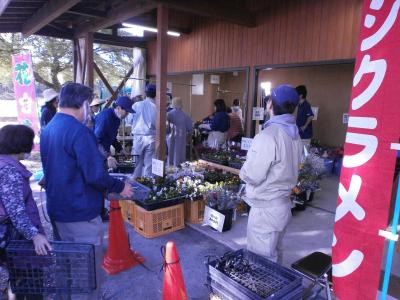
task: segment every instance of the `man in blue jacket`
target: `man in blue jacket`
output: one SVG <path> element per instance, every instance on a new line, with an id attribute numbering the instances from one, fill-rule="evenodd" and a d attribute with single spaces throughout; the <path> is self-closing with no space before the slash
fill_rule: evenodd
<path id="1" fill-rule="evenodd" d="M 107 165 L 109 169 L 113 169 L 117 168 L 117 161 L 111 154 L 110 149 L 112 145 L 115 149 L 116 153 L 121 153 L 123 149 L 117 138 L 119 128 L 122 120 L 128 116 L 128 114 L 134 112 L 132 108 L 133 102 L 128 96 L 119 96 L 111 108 L 105 109 L 96 115 L 94 125 L 94 132 L 100 147 L 100 150 L 104 156 L 104 159 L 107 159 Z M 103 221 L 109 221 L 108 211 L 105 207 L 105 203 L 103 201 L 102 216 Z"/>
<path id="2" fill-rule="evenodd" d="M 134 110 L 132 108 L 133 102 L 128 96 L 122 96 L 117 99 L 112 108 L 105 109 L 98 114 L 95 119 L 95 123 L 94 132 L 105 157 L 107 158 L 108 168 L 116 168 L 116 162 L 114 158 L 110 155 L 110 149 L 111 145 L 115 148 L 116 152 L 120 152 L 123 150 L 121 144 L 117 141 L 118 130 L 120 126 L 122 120 L 127 117 L 129 113 L 134 113 Z"/>
<path id="3" fill-rule="evenodd" d="M 311 140 L 313 136 L 312 119 L 313 121 L 314 115 L 310 103 L 306 100 L 307 94 L 307 90 L 304 85 L 300 85 L 296 87 L 297 94 L 298 92 L 300 99 L 298 107 L 298 111 L 297 116 L 296 123 L 299 129 L 299 133 L 302 140 L 305 145 L 310 145 Z"/>
<path id="4" fill-rule="evenodd" d="M 119 193 L 124 197 L 130 197 L 134 194 L 130 185 L 109 176 L 104 167 L 104 158 L 98 148 L 96 138 L 91 130 L 83 124 L 89 116 L 89 104 L 93 97 L 92 91 L 89 87 L 75 83 L 69 83 L 62 88 L 60 95 L 59 112 L 55 115 L 51 123 L 42 131 L 40 148 L 44 174 L 47 200 L 47 210 L 52 222 L 55 236 L 64 241 L 95 244 L 96 252 L 96 268 L 98 287 L 100 287 L 101 277 L 101 266 L 103 231 L 102 221 L 100 217 L 104 191 Z M 99 299 L 98 288 L 93 294 L 88 295 L 87 299 Z"/>

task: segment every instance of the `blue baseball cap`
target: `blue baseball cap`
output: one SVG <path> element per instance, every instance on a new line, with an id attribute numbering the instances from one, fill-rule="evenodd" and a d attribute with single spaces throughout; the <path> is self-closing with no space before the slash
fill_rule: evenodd
<path id="1" fill-rule="evenodd" d="M 295 88 L 292 86 L 288 84 L 282 84 L 271 90 L 271 97 L 273 101 L 277 103 L 278 105 L 282 105 L 286 102 L 289 102 L 293 104 L 298 105 L 299 101 L 299 96 Z"/>
<path id="2" fill-rule="evenodd" d="M 116 106 L 120 106 L 123 109 L 129 113 L 133 113 L 136 112 L 132 109 L 133 103 L 133 102 L 129 97 L 125 96 L 122 96 L 118 97 L 115 103 Z"/>
<path id="3" fill-rule="evenodd" d="M 145 88 L 145 92 L 156 92 L 156 85 L 152 84 L 147 84 Z"/>

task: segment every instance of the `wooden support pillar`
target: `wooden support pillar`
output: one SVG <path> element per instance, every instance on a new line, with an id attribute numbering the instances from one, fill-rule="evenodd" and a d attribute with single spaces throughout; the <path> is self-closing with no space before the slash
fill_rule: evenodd
<path id="1" fill-rule="evenodd" d="M 156 157 L 160 160 L 165 160 L 166 156 L 166 102 L 167 80 L 167 53 L 168 41 L 167 37 L 168 23 L 168 8 L 162 4 L 158 4 L 157 9 L 157 55 L 156 78 L 156 87 L 157 91 L 156 102 L 157 109 L 156 128 Z"/>
<path id="2" fill-rule="evenodd" d="M 258 71 L 253 67 L 255 66 L 251 66 L 250 69 L 249 73 L 248 88 L 246 108 L 246 116 L 245 133 L 247 137 L 253 137 L 255 132 L 255 123 L 252 119 L 253 109 L 253 107 L 257 106 L 257 93 L 258 75 Z"/>
<path id="3" fill-rule="evenodd" d="M 93 62 L 94 64 L 93 55 L 93 34 L 88 32 L 84 37 L 74 40 L 74 81 L 78 83 L 86 84 L 92 88 L 94 87 L 94 71 Z"/>

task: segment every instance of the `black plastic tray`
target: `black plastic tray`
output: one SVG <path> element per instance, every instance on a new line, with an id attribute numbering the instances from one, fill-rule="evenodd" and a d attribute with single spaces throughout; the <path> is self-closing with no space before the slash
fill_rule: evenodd
<path id="1" fill-rule="evenodd" d="M 232 278 L 216 268 L 216 266 L 218 259 L 214 260 L 209 263 L 209 276 L 213 282 L 214 281 L 223 286 L 234 295 L 244 295 L 241 299 L 271 300 L 280 299 L 300 299 L 296 296 L 302 292 L 302 277 L 297 274 L 293 271 L 284 267 L 265 258 L 244 249 L 231 253 L 230 257 L 234 257 L 239 255 L 243 255 L 255 269 L 250 276 L 248 273 L 242 274 L 238 274 L 235 279 Z M 262 296 L 245 286 L 251 286 L 251 285 L 262 291 L 267 295 Z"/>
<path id="2" fill-rule="evenodd" d="M 241 169 L 243 165 L 243 163 L 237 162 L 229 162 L 229 167 L 237 169 Z"/>
<path id="3" fill-rule="evenodd" d="M 226 166 L 230 165 L 228 164 L 230 163 L 226 160 L 222 160 L 210 158 L 202 156 L 202 159 L 209 162 L 218 164 Z"/>
<path id="4" fill-rule="evenodd" d="M 172 206 L 180 204 L 184 202 L 186 198 L 182 197 L 176 197 L 178 198 L 167 199 L 169 200 L 164 200 L 152 203 L 146 203 L 146 200 L 148 199 L 140 200 L 135 200 L 135 203 L 139 206 L 143 208 L 148 211 L 152 211 L 158 209 Z"/>

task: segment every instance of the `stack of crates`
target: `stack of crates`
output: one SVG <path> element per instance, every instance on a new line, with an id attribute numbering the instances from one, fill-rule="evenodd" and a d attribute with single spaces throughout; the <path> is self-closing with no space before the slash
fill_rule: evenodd
<path id="1" fill-rule="evenodd" d="M 205 202 L 204 198 L 201 198 L 192 200 L 189 199 L 185 200 L 184 204 L 185 208 L 185 222 L 189 223 L 194 224 L 202 223 L 204 218 L 205 206 Z"/>
<path id="2" fill-rule="evenodd" d="M 243 249 L 227 254 L 222 258 L 211 261 L 208 265 L 208 281 L 213 293 L 223 300 L 269 300 L 280 299 L 288 300 L 301 299 L 303 290 L 302 283 L 302 277 L 293 271 L 256 254 Z M 249 265 L 251 270 L 241 271 L 243 270 L 230 269 L 228 275 L 223 270 L 229 260 L 235 259 L 239 257 Z"/>
<path id="3" fill-rule="evenodd" d="M 123 219 L 131 225 L 134 226 L 135 214 L 136 209 L 135 208 L 136 205 L 134 201 L 128 200 L 121 200 L 119 202 Z"/>

